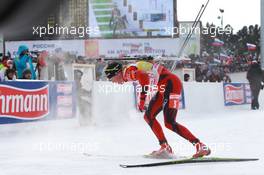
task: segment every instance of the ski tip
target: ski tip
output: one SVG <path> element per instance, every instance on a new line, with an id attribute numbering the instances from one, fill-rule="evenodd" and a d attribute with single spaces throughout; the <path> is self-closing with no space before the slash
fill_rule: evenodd
<path id="1" fill-rule="evenodd" d="M 126 165 L 120 164 L 119 166 L 123 168 L 128 168 L 128 166 Z"/>
<path id="2" fill-rule="evenodd" d="M 258 158 L 249 158 L 249 160 L 254 161 L 258 161 L 260 159 Z"/>
<path id="3" fill-rule="evenodd" d="M 194 160 L 200 160 L 198 159 L 203 160 L 217 160 L 232 161 L 257 161 L 260 159 L 258 158 L 228 158 L 214 157 L 199 157 L 197 158 L 191 158 Z"/>

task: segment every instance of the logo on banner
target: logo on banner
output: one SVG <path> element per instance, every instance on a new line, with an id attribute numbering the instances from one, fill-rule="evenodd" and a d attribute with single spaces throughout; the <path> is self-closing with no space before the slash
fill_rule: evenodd
<path id="1" fill-rule="evenodd" d="M 92 57 L 92 58 L 100 56 L 99 55 L 99 48 L 98 41 L 96 40 L 86 40 L 85 43 L 85 55 L 88 57 Z"/>
<path id="2" fill-rule="evenodd" d="M 49 92 L 48 85 L 45 86 L 41 88 L 35 89 L 24 89 L 10 86 L 6 85 L 0 85 L 0 117 L 5 117 L 18 119 L 25 120 L 35 120 L 40 119 L 44 117 L 49 114 Z"/>
<path id="3" fill-rule="evenodd" d="M 229 84 L 225 86 L 225 95 L 226 103 L 243 104 L 245 100 L 244 97 L 244 93 L 243 86 L 242 84 L 238 86 L 234 86 L 234 85 Z"/>
<path id="4" fill-rule="evenodd" d="M 57 96 L 57 103 L 58 105 L 67 106 L 71 106 L 72 104 L 72 96 Z"/>
<path id="5" fill-rule="evenodd" d="M 252 98 L 252 96 L 250 86 L 249 84 L 245 84 L 245 103 L 247 104 L 251 104 Z"/>
<path id="6" fill-rule="evenodd" d="M 57 93 L 70 94 L 72 93 L 73 86 L 71 85 L 73 84 L 57 84 Z"/>
<path id="7" fill-rule="evenodd" d="M 51 49 L 55 48 L 55 44 L 49 44 L 43 43 L 41 44 L 33 44 L 33 47 L 31 48 L 36 49 L 44 49 L 53 48 Z"/>

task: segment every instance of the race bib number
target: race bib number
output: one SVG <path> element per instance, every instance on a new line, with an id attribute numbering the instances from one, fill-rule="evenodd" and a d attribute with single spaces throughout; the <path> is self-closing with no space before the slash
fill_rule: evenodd
<path id="1" fill-rule="evenodd" d="M 179 94 L 171 93 L 169 97 L 169 108 L 175 109 L 179 109 L 180 103 L 180 95 Z"/>

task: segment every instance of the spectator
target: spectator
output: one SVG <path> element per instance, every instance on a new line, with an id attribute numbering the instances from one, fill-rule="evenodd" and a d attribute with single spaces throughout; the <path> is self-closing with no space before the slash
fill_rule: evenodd
<path id="1" fill-rule="evenodd" d="M 198 82 L 202 82 L 203 80 L 203 74 L 201 68 L 201 66 L 199 65 L 197 65 L 195 70 L 196 80 Z"/>
<path id="2" fill-rule="evenodd" d="M 27 69 L 25 70 L 24 71 L 22 77 L 22 79 L 27 79 L 28 80 L 32 79 L 32 75 L 31 70 Z"/>
<path id="3" fill-rule="evenodd" d="M 16 80 L 16 73 L 14 69 L 12 69 L 8 68 L 5 72 L 5 80 L 8 81 L 12 80 Z"/>
<path id="4" fill-rule="evenodd" d="M 186 73 L 185 75 L 184 73 L 184 81 L 187 82 L 189 81 L 190 77 L 190 75 Z"/>
<path id="5" fill-rule="evenodd" d="M 97 62 L 96 65 L 96 80 L 98 81 L 104 78 L 102 73 L 104 69 L 105 65 L 103 61 L 101 61 L 101 60 Z"/>
<path id="6" fill-rule="evenodd" d="M 223 82 L 226 83 L 231 83 L 231 78 L 225 73 L 223 77 Z"/>
<path id="7" fill-rule="evenodd" d="M 6 56 L 5 55 L 2 59 L 1 63 L 6 67 L 7 67 L 7 62 L 9 59 L 10 58 Z"/>
<path id="8" fill-rule="evenodd" d="M 0 66 L 0 81 L 3 81 L 4 79 L 5 67 L 1 61 Z"/>
<path id="9" fill-rule="evenodd" d="M 23 45 L 20 45 L 17 54 L 18 55 L 15 59 L 14 61 L 15 63 L 15 68 L 17 72 L 17 78 L 19 79 L 23 78 L 23 73 L 26 69 L 30 70 L 31 74 L 31 79 L 36 79 L 36 76 L 32 61 L 32 57 L 30 56 L 29 55 L 29 51 L 27 46 Z"/>
<path id="10" fill-rule="evenodd" d="M 7 60 L 6 64 L 6 68 L 9 69 L 13 69 L 14 64 L 12 60 L 8 59 L 10 60 Z"/>
<path id="11" fill-rule="evenodd" d="M 247 73 L 247 78 L 250 84 L 251 91 L 252 95 L 251 109 L 254 110 L 255 110 L 259 109 L 259 105 L 258 98 L 260 90 L 263 89 L 263 84 L 262 86 L 263 78 L 262 71 L 260 65 L 257 61 L 253 60 L 251 65 L 250 68 Z"/>
<path id="12" fill-rule="evenodd" d="M 52 64 L 50 68 L 49 66 L 49 70 L 53 69 L 55 70 L 54 74 L 55 72 L 55 78 L 56 80 L 60 80 L 62 81 L 67 80 L 64 69 L 64 65 L 65 59 L 64 61 L 65 55 L 65 54 L 62 50 L 61 48 L 56 48 L 55 51 L 54 55 L 51 58 L 52 62 L 48 63 L 51 64 Z M 50 75 L 49 76 L 50 78 Z"/>
<path id="13" fill-rule="evenodd" d="M 47 81 L 48 77 L 48 70 L 46 60 L 48 56 L 48 52 L 46 51 L 42 51 L 38 56 L 37 60 L 37 64 L 36 68 L 38 71 L 38 79 L 40 80 L 44 80 L 46 79 Z"/>
<path id="14" fill-rule="evenodd" d="M 210 76 L 209 74 L 209 82 L 221 82 L 221 78 L 220 77 L 218 73 L 217 75 L 217 73 L 213 71 L 211 74 Z"/>

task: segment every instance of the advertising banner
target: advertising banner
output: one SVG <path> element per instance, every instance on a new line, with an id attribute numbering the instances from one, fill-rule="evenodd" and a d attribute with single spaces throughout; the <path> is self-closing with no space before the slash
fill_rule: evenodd
<path id="1" fill-rule="evenodd" d="M 16 56 L 18 49 L 20 45 L 26 45 L 29 49 L 29 51 L 47 51 L 52 54 L 55 50 L 56 49 L 62 49 L 63 52 L 68 52 L 72 54 L 81 55 L 85 55 L 85 53 L 84 40 L 41 40 L 37 41 L 13 41 L 5 42 L 6 53 L 9 52 L 10 52 L 11 56 L 14 57 Z"/>
<path id="2" fill-rule="evenodd" d="M 224 94 L 224 100 L 225 106 L 240 105 L 246 104 L 250 104 L 251 102 L 251 93 L 250 88 L 248 83 L 225 83 L 223 84 Z"/>
<path id="3" fill-rule="evenodd" d="M 58 118 L 70 118 L 73 116 L 76 109 L 73 109 L 74 104 L 76 104 L 73 91 L 73 83 L 59 82 L 57 82 L 56 85 L 56 93 L 57 99 L 56 97 L 57 104 L 55 116 Z"/>
<path id="4" fill-rule="evenodd" d="M 73 82 L 49 82 L 29 81 L 25 82 L 19 81 L 12 81 L 8 82 L 0 82 L 0 124 L 24 122 L 44 120 L 52 119 L 65 118 L 71 118 L 75 116 L 76 110 L 76 95 L 74 89 L 75 87 Z M 62 88 L 63 85 L 66 88 Z"/>
<path id="5" fill-rule="evenodd" d="M 6 53 L 10 51 L 12 58 L 16 55 L 19 45 L 25 45 L 29 47 L 29 51 L 47 51 L 51 54 L 57 49 L 61 48 L 63 52 L 68 52 L 77 56 L 85 56 L 88 58 L 97 58 L 102 56 L 107 57 L 117 58 L 125 56 L 136 56 L 140 55 L 157 56 L 175 56 L 179 54 L 179 51 L 187 36 L 190 30 L 191 30 L 192 22 L 180 22 L 180 30 L 174 34 L 180 36 L 176 38 L 166 37 L 168 38 L 159 38 L 155 37 L 151 38 L 139 38 L 119 39 L 96 39 L 98 38 L 83 40 L 56 40 L 24 41 L 13 41 L 5 42 Z M 196 55 L 200 55 L 200 30 L 195 30 L 198 31 L 194 33 L 190 39 L 184 50 L 183 55 L 188 55 L 192 54 Z"/>
<path id="6" fill-rule="evenodd" d="M 160 55 L 158 56 L 165 55 L 175 55 L 178 53 L 180 46 L 181 40 L 176 38 L 177 39 L 166 39 L 162 38 L 164 39 L 126 39 L 128 40 L 120 39 L 110 39 L 88 40 L 85 44 L 85 48 L 94 48 L 92 49 L 86 49 L 86 56 L 91 58 L 92 57 L 97 57 L 101 55 L 108 57 L 121 57 L 127 55 L 131 56 L 140 55 L 150 55 L 155 56 Z"/>
<path id="7" fill-rule="evenodd" d="M 169 56 L 174 55 L 178 55 L 181 47 L 189 33 L 192 28 L 192 22 L 180 22 L 178 30 L 173 34 L 179 36 L 175 38 L 169 37 L 171 38 L 147 38 L 113 39 L 90 39 L 86 40 L 85 45 L 85 52 L 87 57 L 92 58 L 101 56 L 110 57 L 121 57 L 125 55 L 133 56 L 140 55 L 162 56 L 163 55 Z M 188 55 L 192 54 L 196 55 L 200 55 L 200 34 L 201 30 L 200 27 L 200 22 L 191 37 L 183 52 L 183 55 Z"/>

